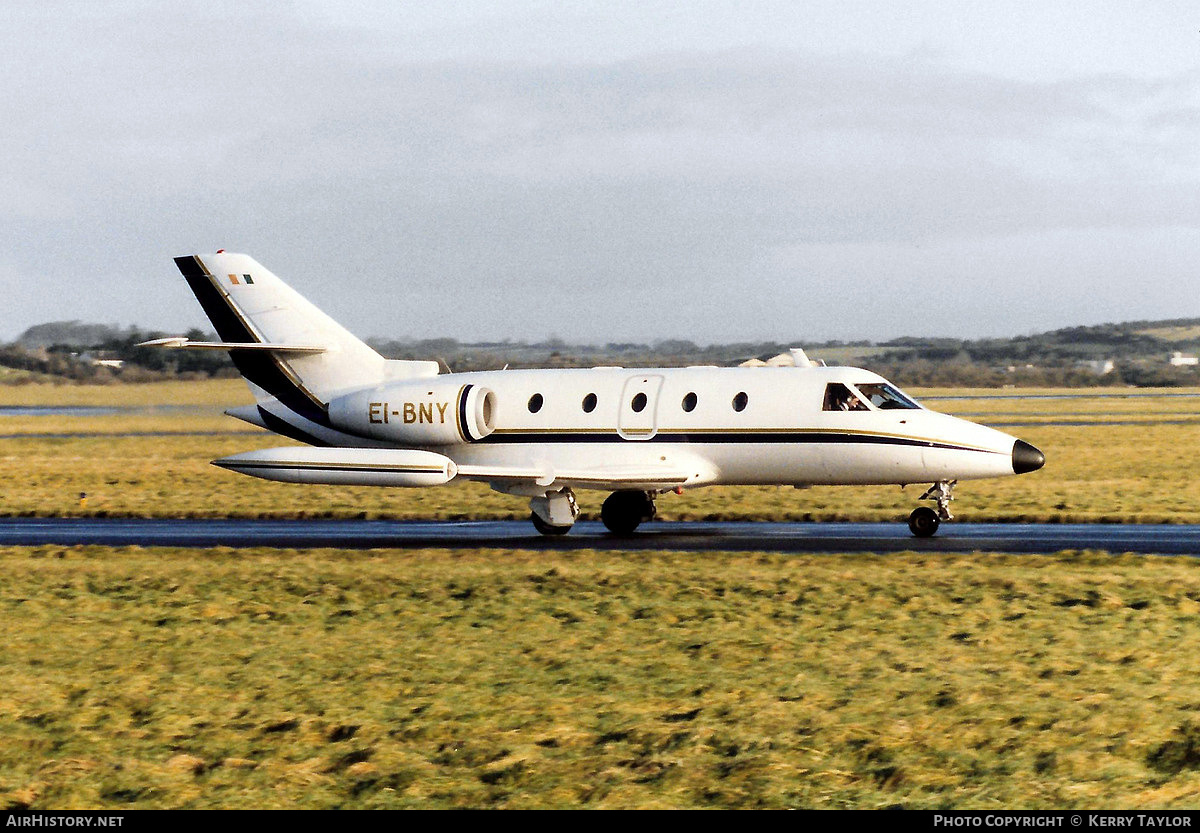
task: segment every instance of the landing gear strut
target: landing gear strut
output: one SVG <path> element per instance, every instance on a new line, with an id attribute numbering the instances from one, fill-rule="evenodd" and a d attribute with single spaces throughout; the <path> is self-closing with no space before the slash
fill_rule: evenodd
<path id="1" fill-rule="evenodd" d="M 530 502 L 532 523 L 539 533 L 549 536 L 565 535 L 572 527 L 580 512 L 571 488 L 564 488 L 558 491 L 531 498 Z"/>
<path id="2" fill-rule="evenodd" d="M 937 510 L 923 506 L 916 509 L 909 515 L 908 522 L 910 530 L 914 536 L 923 538 L 933 536 L 937 531 L 942 521 L 949 521 L 953 517 L 949 510 L 949 504 L 953 497 L 953 491 L 956 481 L 939 481 L 931 486 L 919 499 L 937 500 Z"/>
<path id="3" fill-rule="evenodd" d="M 601 509 L 601 518 L 606 528 L 616 535 L 629 535 L 643 522 L 653 520 L 656 514 L 656 508 L 653 493 L 640 491 L 618 491 L 610 495 L 604 502 Z"/>

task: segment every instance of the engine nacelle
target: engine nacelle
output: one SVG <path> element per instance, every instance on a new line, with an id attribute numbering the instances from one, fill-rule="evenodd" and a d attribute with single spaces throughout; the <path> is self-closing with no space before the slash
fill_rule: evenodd
<path id="1" fill-rule="evenodd" d="M 413 449 L 397 449 L 317 447 L 280 447 L 247 452 L 216 460 L 213 464 L 240 473 L 273 481 L 314 484 L 426 487 L 445 484 L 456 476 L 457 466 L 449 457 L 429 451 Z"/>
<path id="2" fill-rule="evenodd" d="M 477 385 L 457 383 L 449 379 L 432 378 L 388 385 L 347 395 L 329 402 L 328 416 L 335 427 L 359 435 L 404 445 L 446 445 L 475 442 L 491 434 L 495 426 L 495 394 L 492 390 Z"/>

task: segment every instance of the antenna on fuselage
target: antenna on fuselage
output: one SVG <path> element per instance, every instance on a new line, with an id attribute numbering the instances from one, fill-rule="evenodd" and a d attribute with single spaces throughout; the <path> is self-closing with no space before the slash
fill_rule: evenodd
<path id="1" fill-rule="evenodd" d="M 788 353 L 781 353 L 774 356 L 764 355 L 760 357 L 755 357 L 742 362 L 737 366 L 744 367 L 800 367 L 807 368 L 819 365 L 811 361 L 802 348 L 790 348 Z M 819 364 L 823 366 L 823 361 Z"/>
<path id="2" fill-rule="evenodd" d="M 812 361 L 808 357 L 803 349 L 798 347 L 794 347 L 789 350 L 794 366 L 799 367 L 810 367 L 814 366 Z"/>

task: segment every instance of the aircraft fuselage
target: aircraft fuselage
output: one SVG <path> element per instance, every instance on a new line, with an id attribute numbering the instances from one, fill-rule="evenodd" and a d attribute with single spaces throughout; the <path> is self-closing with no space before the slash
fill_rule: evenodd
<path id="1" fill-rule="evenodd" d="M 495 490 L 529 497 L 533 524 L 545 534 L 564 534 L 579 515 L 573 489 L 611 490 L 600 514 L 611 531 L 625 534 L 654 516 L 654 496 L 670 490 L 717 484 L 933 484 L 924 496 L 937 499 L 938 511 L 918 507 L 908 520 L 915 535 L 931 535 L 950 515 L 948 506 L 955 481 L 1024 473 L 1041 468 L 1045 458 L 1036 448 L 1001 432 L 925 409 L 878 375 L 858 368 L 812 366 L 800 350 L 793 351 L 789 366 L 508 370 L 441 375 L 435 362 L 386 360 L 251 257 L 222 251 L 176 258 L 177 265 L 217 331 L 219 342 L 196 342 L 177 336 L 147 342 L 164 348 L 227 349 L 257 401 L 228 413 L 306 445 L 252 451 L 213 461 L 220 466 L 257 477 L 288 482 L 394 486 L 438 486 L 458 478 L 486 482 Z"/>
<path id="2" fill-rule="evenodd" d="M 726 484 L 900 484 L 983 478 L 1014 474 L 1014 436 L 918 406 L 878 408 L 863 395 L 861 410 L 827 410 L 825 398 L 831 384 L 842 385 L 857 393 L 860 386 L 888 385 L 882 377 L 865 370 L 844 367 L 684 368 L 635 369 L 609 367 L 589 369 L 511 370 L 453 374 L 381 385 L 332 398 L 328 426 L 291 416 L 291 423 L 323 445 L 422 449 L 444 454 L 461 467 L 532 469 L 556 476 L 537 487 L 620 488 L 621 478 L 605 479 L 603 472 L 644 468 L 687 471 L 686 480 L 665 480 L 660 486 Z M 492 392 L 490 423 L 482 431 L 464 423 L 462 397 L 473 390 Z"/>

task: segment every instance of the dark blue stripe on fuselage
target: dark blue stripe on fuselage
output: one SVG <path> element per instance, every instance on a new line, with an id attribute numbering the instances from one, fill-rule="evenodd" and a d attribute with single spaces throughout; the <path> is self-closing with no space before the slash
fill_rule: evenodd
<path id="1" fill-rule="evenodd" d="M 267 428 L 273 432 L 313 446 L 327 447 L 331 444 L 297 427 L 259 406 L 259 414 Z"/>
<path id="2" fill-rule="evenodd" d="M 469 442 L 475 442 L 476 438 L 471 435 L 468 424 L 467 415 L 467 406 L 468 396 L 473 386 L 469 384 L 465 385 L 460 396 L 458 405 L 459 411 L 459 423 L 464 439 Z"/>

